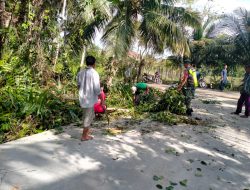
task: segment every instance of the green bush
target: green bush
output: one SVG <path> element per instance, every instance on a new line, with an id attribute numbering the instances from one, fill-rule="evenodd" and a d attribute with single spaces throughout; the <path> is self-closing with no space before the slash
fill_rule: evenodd
<path id="1" fill-rule="evenodd" d="M 144 115 L 143 112 L 147 113 L 147 118 L 150 118 L 154 120 L 172 125 L 183 122 L 182 116 L 177 116 L 180 115 L 185 115 L 186 111 L 186 108 L 184 102 L 185 98 L 181 93 L 174 89 L 168 89 L 163 93 L 159 91 L 155 90 L 152 90 L 148 95 L 144 95 L 141 97 L 145 96 L 145 97 L 139 106 L 136 107 L 135 110 L 137 114 Z"/>
<path id="2" fill-rule="evenodd" d="M 53 93 L 47 90 L 42 89 L 26 88 L 15 88 L 7 87 L 0 90 L 0 134 L 2 134 L 2 140 L 6 141 L 21 137 L 48 129 L 57 127 L 62 125 L 71 123 L 79 120 L 81 113 L 80 106 L 78 105 L 78 101 L 66 101 L 61 97 L 59 93 L 53 92 Z"/>
<path id="3" fill-rule="evenodd" d="M 181 118 L 177 117 L 176 115 L 171 113 L 172 112 L 166 111 L 160 111 L 162 112 L 158 112 L 151 115 L 151 117 L 153 120 L 169 124 L 170 125 L 176 125 L 176 124 L 181 122 Z"/>
<path id="4" fill-rule="evenodd" d="M 174 89 L 168 89 L 161 97 L 160 101 L 153 106 L 151 110 L 151 112 L 156 112 L 167 111 L 171 113 L 182 115 L 184 115 L 186 112 L 185 102 L 185 98 L 181 93 Z"/>
<path id="5" fill-rule="evenodd" d="M 131 89 L 132 86 L 130 85 L 125 84 L 121 83 L 117 83 L 109 89 L 109 93 L 107 95 L 107 100 L 106 102 L 108 107 L 112 107 L 127 108 L 132 108 L 133 106 L 133 97 Z"/>

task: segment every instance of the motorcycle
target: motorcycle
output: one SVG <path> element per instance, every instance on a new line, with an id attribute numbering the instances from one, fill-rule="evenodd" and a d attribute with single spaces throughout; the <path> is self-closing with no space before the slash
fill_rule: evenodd
<path id="1" fill-rule="evenodd" d="M 199 87 L 202 88 L 207 88 L 208 85 L 207 84 L 204 78 L 204 74 L 200 74 L 198 75 L 197 75 Z"/>
<path id="2" fill-rule="evenodd" d="M 154 80 L 153 81 L 153 76 L 149 75 L 145 73 L 144 73 L 142 77 L 143 81 L 143 82 L 148 83 L 149 82 L 153 82 Z"/>
<path id="3" fill-rule="evenodd" d="M 157 77 L 154 77 L 154 82 L 157 84 L 162 84 L 162 81 L 159 76 L 155 76 Z"/>
<path id="4" fill-rule="evenodd" d="M 205 78 L 200 78 L 198 81 L 200 89 L 201 88 L 207 88 L 207 84 L 205 80 L 203 79 Z"/>
<path id="5" fill-rule="evenodd" d="M 158 84 L 162 84 L 162 79 L 161 81 L 160 77 L 156 77 L 151 75 L 145 74 L 142 76 L 143 82 L 147 83 L 150 82 Z"/>

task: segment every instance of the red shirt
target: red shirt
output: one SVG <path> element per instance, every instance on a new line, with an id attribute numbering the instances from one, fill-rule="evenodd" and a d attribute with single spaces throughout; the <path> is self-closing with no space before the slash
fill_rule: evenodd
<path id="1" fill-rule="evenodd" d="M 184 79 L 187 79 L 189 75 L 188 70 L 186 68 L 184 71 Z"/>
<path id="2" fill-rule="evenodd" d="M 94 112 L 97 113 L 104 113 L 106 109 L 106 108 L 105 104 L 104 107 L 101 103 L 101 101 L 100 97 L 101 97 L 103 101 L 106 99 L 106 96 L 104 92 L 102 90 L 99 98 L 98 97 L 98 102 L 94 104 Z"/>

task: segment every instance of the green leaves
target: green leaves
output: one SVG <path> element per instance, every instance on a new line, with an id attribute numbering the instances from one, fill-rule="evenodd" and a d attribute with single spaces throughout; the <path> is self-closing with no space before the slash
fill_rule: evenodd
<path id="1" fill-rule="evenodd" d="M 184 96 L 177 91 L 178 90 L 172 89 L 168 89 L 162 96 L 160 101 L 159 102 L 151 111 L 154 112 L 164 111 L 168 111 L 171 113 L 178 114 L 183 115 L 181 114 L 185 114 L 186 110 L 184 100 Z"/>
<path id="2" fill-rule="evenodd" d="M 201 161 L 201 164 L 207 166 L 207 163 L 205 161 Z"/>
<path id="3" fill-rule="evenodd" d="M 185 114 L 186 110 L 184 102 L 184 96 L 178 92 L 179 91 L 173 89 L 169 89 L 164 93 L 162 93 L 152 89 L 149 94 L 145 95 L 141 95 L 140 100 L 140 104 L 137 108 L 136 106 L 138 112 L 150 112 L 150 118 L 156 121 L 164 122 L 169 124 L 170 125 L 174 125 L 178 123 L 185 122 L 183 118 L 180 116 L 175 115 L 177 114 L 181 115 Z"/>
<path id="4" fill-rule="evenodd" d="M 174 190 L 174 187 L 172 186 L 168 186 L 167 188 L 166 186 L 166 190 Z"/>
<path id="5" fill-rule="evenodd" d="M 118 83 L 110 88 L 109 96 L 107 97 L 107 101 L 106 101 L 108 105 L 112 107 L 112 106 L 121 108 L 132 108 L 134 106 L 132 96 L 133 98 L 130 85 L 125 85 L 121 83 Z"/>
<path id="6" fill-rule="evenodd" d="M 202 171 L 202 169 L 201 168 L 197 168 L 195 172 L 195 176 L 198 177 L 202 177 L 203 176 Z"/>
<path id="7" fill-rule="evenodd" d="M 178 183 L 181 183 L 179 184 L 183 186 L 187 186 L 187 184 L 188 180 L 186 179 L 184 180 L 183 180 Z"/>
<path id="8" fill-rule="evenodd" d="M 105 27 L 105 34 L 103 39 L 113 47 L 116 56 L 119 54 L 125 56 L 128 50 L 133 44 L 133 37 L 141 41 L 143 46 L 152 48 L 156 52 L 162 53 L 164 49 L 169 48 L 174 52 L 181 53 L 182 51 L 189 52 L 189 48 L 187 44 L 187 39 L 184 34 L 182 27 L 179 25 L 188 26 L 197 26 L 200 22 L 198 14 L 184 8 L 174 6 L 174 1 L 166 1 L 162 2 L 157 0 L 145 1 L 137 1 L 127 0 L 123 1 L 113 0 L 109 0 L 116 10 L 115 14 L 112 18 L 107 27 Z"/>
<path id="9" fill-rule="evenodd" d="M 163 189 L 163 186 L 159 184 L 158 184 L 155 186 L 159 189 Z"/>
<path id="10" fill-rule="evenodd" d="M 8 86 L 0 89 L 0 133 L 2 132 L 6 133 L 7 136 L 4 135 L 4 141 L 12 140 L 18 138 L 31 134 L 39 132 L 43 129 L 47 129 L 80 120 L 79 119 L 79 113 L 81 113 L 80 108 L 77 103 L 73 102 L 64 102 L 60 95 L 57 91 L 53 93 L 49 91 L 39 89 L 37 86 L 33 88 L 31 87 L 24 88 L 21 86 L 13 86 L 16 88 L 14 89 Z"/>
<path id="11" fill-rule="evenodd" d="M 175 154 L 176 152 L 176 150 L 175 149 L 170 147 L 171 148 L 168 148 L 164 151 L 167 153 Z"/>
<path id="12" fill-rule="evenodd" d="M 164 178 L 165 177 L 161 176 L 154 175 L 153 178 L 154 181 L 160 181 L 164 179 Z M 155 186 L 159 189 L 163 189 L 163 186 L 160 184 L 158 184 Z"/>
<path id="13" fill-rule="evenodd" d="M 153 178 L 154 181 L 159 181 L 164 179 L 164 177 L 162 176 L 158 176 L 154 175 Z"/>
<path id="14" fill-rule="evenodd" d="M 170 181 L 170 185 L 173 186 L 179 185 L 177 183 Z"/>
<path id="15" fill-rule="evenodd" d="M 169 181 L 169 186 L 165 187 L 165 190 L 174 190 L 174 187 L 178 185 L 178 183 L 171 181 Z M 161 176 L 154 175 L 153 178 L 153 180 L 157 182 L 163 180 L 164 178 L 165 177 Z M 179 181 L 179 183 L 180 185 L 186 187 L 188 182 L 188 181 L 189 180 L 185 179 L 181 181 Z M 159 189 L 164 189 L 162 183 L 160 184 L 156 184 L 156 188 Z"/>

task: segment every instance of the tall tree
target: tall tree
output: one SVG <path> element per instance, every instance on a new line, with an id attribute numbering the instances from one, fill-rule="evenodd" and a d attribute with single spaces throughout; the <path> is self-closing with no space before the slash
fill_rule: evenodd
<path id="1" fill-rule="evenodd" d="M 59 33 L 56 39 L 57 42 L 56 47 L 55 56 L 53 58 L 53 64 L 55 67 L 58 59 L 58 58 L 60 50 L 60 47 L 65 35 L 64 26 L 65 28 L 64 24 L 67 19 L 66 6 L 67 8 L 67 0 L 63 0 L 62 3 L 62 7 L 61 11 L 59 15 L 58 22 Z"/>
<path id="2" fill-rule="evenodd" d="M 189 49 L 187 39 L 184 34 L 181 26 L 187 26 L 196 27 L 200 25 L 200 19 L 197 13 L 181 7 L 177 7 L 173 4 L 177 1 L 171 0 L 144 0 L 140 1 L 136 0 L 109 0 L 113 2 L 114 9 L 113 18 L 105 29 L 105 33 L 103 38 L 106 42 L 112 36 L 116 56 L 125 55 L 131 47 L 136 36 L 137 32 L 143 41 L 145 46 L 152 48 L 156 52 L 162 53 L 167 47 L 175 53 L 184 53 L 189 54 Z"/>
<path id="3" fill-rule="evenodd" d="M 202 61 L 206 58 L 208 50 L 208 49 L 212 49 L 210 48 L 215 46 L 213 45 L 217 43 L 211 37 L 211 36 L 215 29 L 215 19 L 212 17 L 208 17 L 201 26 L 194 30 L 193 33 L 193 39 L 189 44 L 191 52 L 191 58 L 194 62 L 196 65 L 200 65 Z"/>
<path id="4" fill-rule="evenodd" d="M 236 37 L 234 38 L 235 50 L 234 54 L 242 64 L 250 64 L 250 11 L 245 10 L 247 9 L 240 8 L 235 11 L 236 16 L 231 16 L 232 21 L 233 19 L 234 26 L 233 26 L 235 31 Z"/>
<path id="5" fill-rule="evenodd" d="M 79 1 L 70 1 L 71 4 L 69 10 L 66 28 L 67 32 L 67 42 L 77 51 L 81 50 L 81 54 L 82 56 L 80 65 L 82 68 L 84 59 L 86 53 L 87 45 L 91 45 L 96 33 L 96 29 L 103 29 L 106 25 L 109 20 L 110 20 L 111 16 L 110 2 L 106 0 L 81 0 Z"/>

